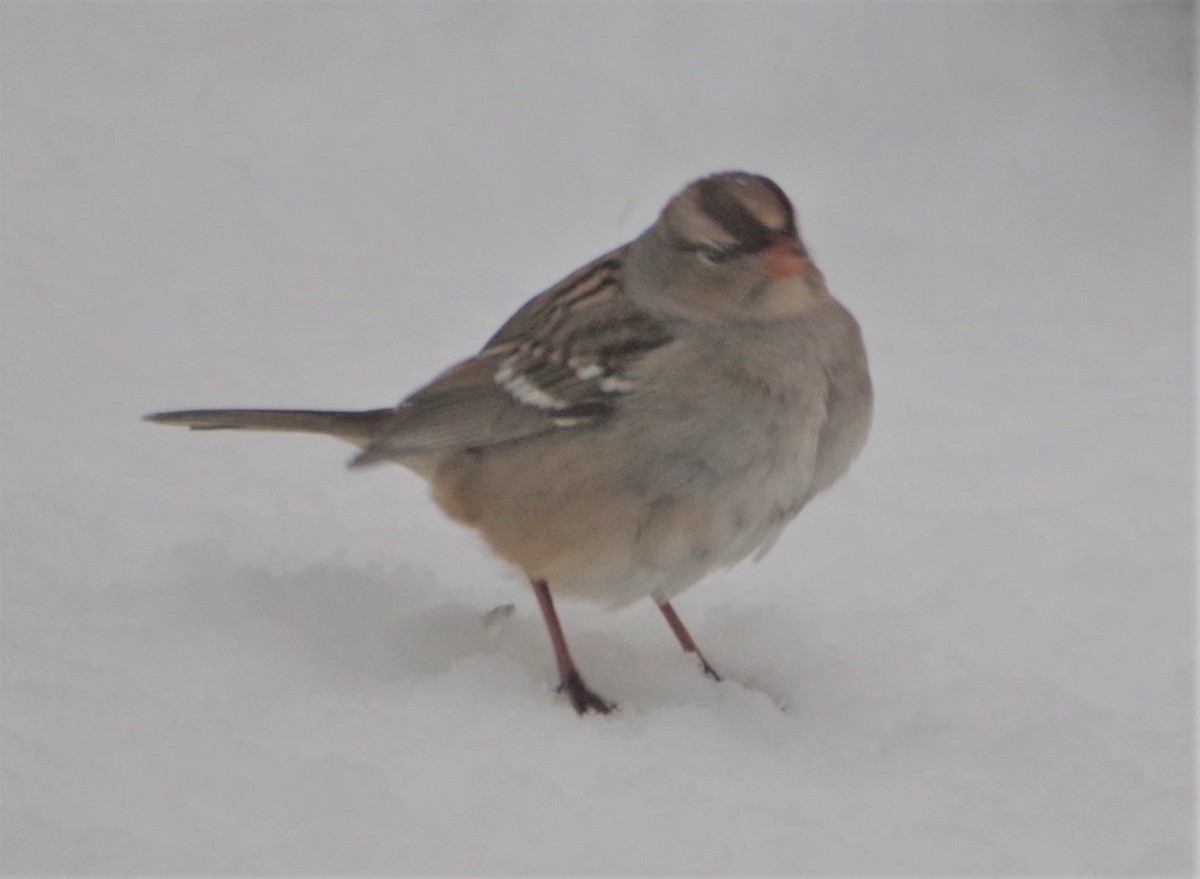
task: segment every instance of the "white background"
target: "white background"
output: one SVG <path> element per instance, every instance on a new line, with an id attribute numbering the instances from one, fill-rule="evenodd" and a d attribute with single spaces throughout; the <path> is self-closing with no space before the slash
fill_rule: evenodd
<path id="1" fill-rule="evenodd" d="M 1188 3 L 363 4 L 359 3 L 4 3 L 2 13 L 3 647 L 3 866 L 8 873 L 1186 873 L 1192 856 L 1192 11 Z M 767 560 L 712 577 L 676 603 L 726 684 L 708 682 L 682 654 L 649 603 L 609 616 L 584 606 L 563 609 L 577 658 L 594 688 L 622 704 L 614 717 L 578 719 L 555 693 L 552 655 L 529 592 L 466 532 L 442 520 L 419 480 L 399 468 L 346 473 L 350 448 L 312 437 L 185 433 L 139 422 L 147 410 L 218 405 L 365 408 L 391 404 L 481 343 L 524 299 L 650 224 L 664 200 L 695 175 L 735 167 L 771 174 L 795 199 L 808 246 L 866 334 L 879 400 L 873 436 L 850 477 L 806 510 Z M 512 600 L 516 614 L 488 628 L 482 614 Z"/>

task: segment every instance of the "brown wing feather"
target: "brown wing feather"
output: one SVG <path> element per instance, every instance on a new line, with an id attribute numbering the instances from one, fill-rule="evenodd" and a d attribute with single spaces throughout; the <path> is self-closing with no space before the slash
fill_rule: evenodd
<path id="1" fill-rule="evenodd" d="M 395 457 L 493 445 L 556 429 L 575 428 L 596 423 L 613 413 L 620 395 L 635 390 L 625 371 L 644 354 L 671 341 L 667 328 L 656 318 L 636 306 L 623 291 L 623 247 L 594 261 L 528 302 L 511 317 L 476 356 L 453 367 L 401 403 L 370 446 L 354 463 L 363 464 Z"/>

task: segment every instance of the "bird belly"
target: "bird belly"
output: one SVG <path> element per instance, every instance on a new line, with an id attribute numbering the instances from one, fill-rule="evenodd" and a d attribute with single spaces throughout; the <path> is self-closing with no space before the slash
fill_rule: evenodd
<path id="1" fill-rule="evenodd" d="M 650 596 L 665 602 L 714 570 L 730 566 L 772 542 L 809 497 L 813 470 L 812 432 L 799 422 L 780 423 L 772 416 L 755 425 L 743 419 L 735 436 L 724 428 L 698 425 L 685 449 L 658 447 L 658 435 L 619 431 L 581 431 L 566 443 L 562 434 L 454 456 L 442 463 L 433 482 L 435 498 L 448 514 L 478 531 L 495 553 L 534 578 L 545 580 L 556 597 L 585 599 L 616 607 Z"/>

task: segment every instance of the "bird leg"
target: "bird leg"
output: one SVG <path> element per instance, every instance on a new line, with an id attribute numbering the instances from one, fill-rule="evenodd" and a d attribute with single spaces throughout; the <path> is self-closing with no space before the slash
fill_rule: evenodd
<path id="1" fill-rule="evenodd" d="M 558 690 L 568 695 L 574 708 L 579 715 L 592 711 L 602 714 L 610 713 L 616 706 L 608 702 L 589 689 L 584 682 L 573 661 L 546 582 L 542 580 L 530 578 L 530 582 L 540 607 L 550 635 L 561 680 Z"/>
<path id="2" fill-rule="evenodd" d="M 712 666 L 708 663 L 679 617 L 669 602 L 660 602 L 658 606 L 684 651 L 695 655 L 699 660 L 706 675 L 717 681 L 722 681 L 721 677 Z"/>

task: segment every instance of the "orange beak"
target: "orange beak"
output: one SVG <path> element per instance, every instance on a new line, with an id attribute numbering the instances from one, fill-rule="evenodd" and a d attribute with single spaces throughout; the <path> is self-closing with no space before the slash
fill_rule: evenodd
<path id="1" fill-rule="evenodd" d="M 797 239 L 787 236 L 781 236 L 778 241 L 763 251 L 767 275 L 772 279 L 780 279 L 794 276 L 811 271 L 814 267 L 803 246 Z"/>

